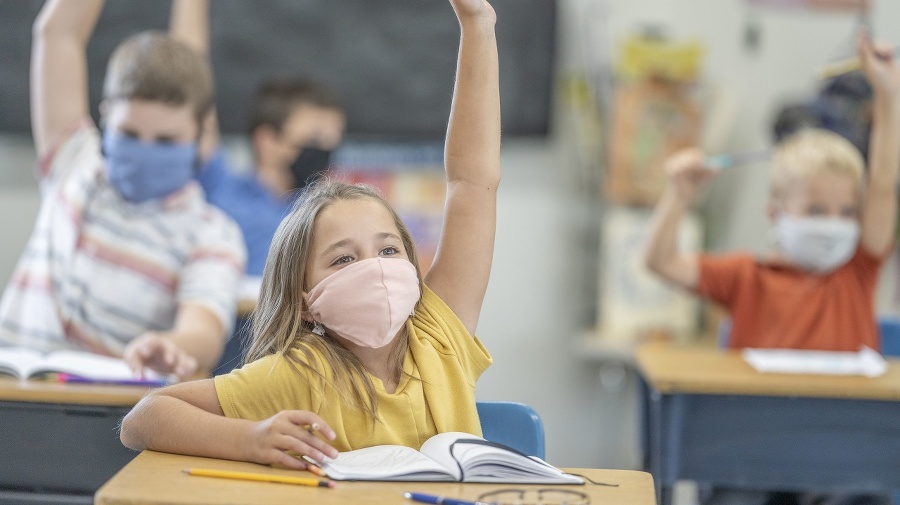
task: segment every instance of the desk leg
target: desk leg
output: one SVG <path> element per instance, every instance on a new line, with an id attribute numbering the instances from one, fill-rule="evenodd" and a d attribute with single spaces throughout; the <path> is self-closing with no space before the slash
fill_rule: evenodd
<path id="1" fill-rule="evenodd" d="M 665 455 L 663 408 L 662 403 L 666 398 L 657 391 L 648 388 L 649 398 L 649 415 L 650 433 L 649 448 L 650 470 L 654 478 L 658 503 L 662 505 L 672 505 L 672 487 L 668 481 L 669 476 L 666 470 Z"/>

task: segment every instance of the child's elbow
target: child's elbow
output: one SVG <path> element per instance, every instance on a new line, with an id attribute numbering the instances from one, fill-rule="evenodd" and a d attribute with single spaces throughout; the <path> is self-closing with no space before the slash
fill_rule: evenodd
<path id="1" fill-rule="evenodd" d="M 141 433 L 140 426 L 141 408 L 140 403 L 123 418 L 120 426 L 119 434 L 121 443 L 126 447 L 133 450 L 140 451 L 145 449 L 149 446 Z"/>

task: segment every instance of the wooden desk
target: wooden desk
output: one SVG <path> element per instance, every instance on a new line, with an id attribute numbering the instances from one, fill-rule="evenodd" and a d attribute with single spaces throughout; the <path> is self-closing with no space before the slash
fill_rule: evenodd
<path id="1" fill-rule="evenodd" d="M 678 479 L 691 479 L 716 485 L 752 489 L 816 490 L 888 494 L 900 485 L 900 361 L 891 360 L 887 374 L 877 378 L 772 374 L 759 374 L 735 352 L 706 348 L 676 347 L 664 344 L 647 344 L 637 350 L 638 369 L 645 382 L 645 432 L 647 465 L 655 478 L 661 503 L 671 503 L 671 487 Z"/>
<path id="2" fill-rule="evenodd" d="M 181 472 L 184 468 L 197 467 L 293 475 L 298 475 L 296 471 L 275 469 L 250 463 L 211 459 L 144 451 L 101 488 L 95 496 L 95 505 L 216 505 L 240 503 L 254 503 L 264 505 L 293 505 L 306 503 L 351 505 L 376 504 L 396 504 L 409 505 L 413 503 L 403 497 L 404 492 L 414 491 L 473 500 L 482 493 L 499 488 L 544 488 L 548 486 L 531 486 L 488 484 L 433 483 L 338 482 L 335 489 L 190 476 Z M 655 505 L 653 482 L 650 475 L 643 472 L 616 470 L 572 469 L 601 482 L 618 483 L 619 487 L 606 487 L 587 484 L 583 486 L 564 486 L 589 494 L 593 505 L 613 504 L 620 505 Z M 300 475 L 313 475 L 299 471 Z"/>
<path id="3" fill-rule="evenodd" d="M 77 385 L 0 378 L 0 503 L 90 503 L 94 492 L 137 454 L 121 445 L 118 435 L 118 425 L 121 419 L 149 389 L 140 387 Z"/>

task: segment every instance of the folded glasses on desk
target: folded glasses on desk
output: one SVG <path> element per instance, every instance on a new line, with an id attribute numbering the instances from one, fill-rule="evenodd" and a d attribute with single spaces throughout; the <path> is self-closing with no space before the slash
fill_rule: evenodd
<path id="1" fill-rule="evenodd" d="M 508 488 L 510 489 L 501 489 L 481 494 L 476 501 L 480 503 L 488 503 L 492 505 L 590 505 L 590 497 L 585 493 L 573 490 L 550 488 L 531 490 Z"/>

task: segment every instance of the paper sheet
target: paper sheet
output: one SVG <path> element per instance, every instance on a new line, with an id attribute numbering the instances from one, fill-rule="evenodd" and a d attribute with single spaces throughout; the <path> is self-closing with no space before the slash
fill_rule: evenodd
<path id="1" fill-rule="evenodd" d="M 744 349 L 743 357 L 757 372 L 800 374 L 846 375 L 860 375 L 870 377 L 876 377 L 885 373 L 887 369 L 887 363 L 879 352 L 864 346 L 859 352 L 816 351 L 783 349 Z"/>

